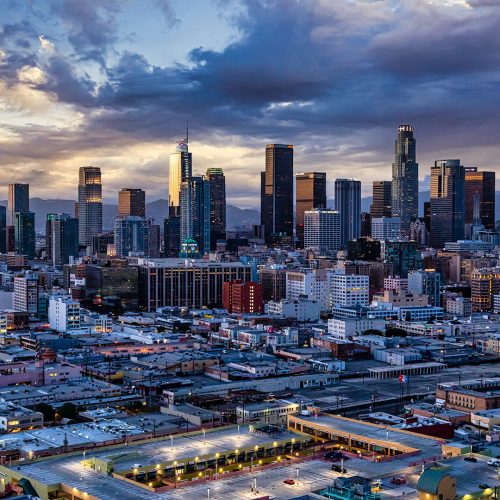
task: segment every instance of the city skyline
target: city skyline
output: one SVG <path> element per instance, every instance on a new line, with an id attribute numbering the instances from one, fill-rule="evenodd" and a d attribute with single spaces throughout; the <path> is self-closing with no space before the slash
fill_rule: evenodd
<path id="1" fill-rule="evenodd" d="M 390 180 L 393 132 L 399 123 L 411 123 L 417 132 L 421 187 L 427 189 L 430 167 L 437 158 L 462 158 L 463 166 L 498 172 L 498 126 L 494 84 L 498 57 L 495 26 L 500 11 L 497 6 L 481 1 L 399 2 L 358 2 L 347 5 L 328 5 L 317 2 L 290 2 L 281 10 L 279 2 L 214 3 L 200 0 L 193 16 L 179 1 L 150 3 L 137 21 L 138 2 L 108 2 L 105 8 L 93 1 L 79 5 L 69 2 L 11 2 L 5 10 L 4 28 L 0 33 L 0 57 L 6 69 L 0 76 L 3 109 L 0 116 L 3 133 L 2 152 L 4 169 L 0 182 L 31 183 L 33 196 L 45 198 L 73 198 L 74 173 L 81 165 L 94 165 L 103 169 L 103 200 L 113 200 L 120 188 L 136 186 L 138 176 L 149 200 L 167 198 L 168 159 L 189 118 L 194 153 L 193 176 L 212 168 L 222 168 L 226 174 L 228 202 L 243 208 L 257 208 L 263 143 L 289 143 L 295 146 L 295 171 L 325 171 L 329 179 L 350 177 L 354 167 L 366 197 L 379 174 Z M 410 82 L 398 62 L 403 53 L 412 61 L 412 78 Z M 272 37 L 273 20 L 279 12 L 281 37 Z M 273 63 L 279 53 L 287 69 L 281 73 Z M 465 30 L 432 29 L 436 26 L 468 26 Z M 479 40 L 485 40 L 479 57 L 474 49 Z M 252 81 L 245 76 L 260 71 L 262 77 Z M 36 182 L 42 176 L 51 182 Z M 329 198 L 334 187 L 329 183 Z"/>

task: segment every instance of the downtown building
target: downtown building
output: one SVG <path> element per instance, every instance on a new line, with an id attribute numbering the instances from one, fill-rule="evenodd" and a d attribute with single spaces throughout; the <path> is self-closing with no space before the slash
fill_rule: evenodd
<path id="1" fill-rule="evenodd" d="M 495 229 L 495 172 L 489 171 L 480 171 L 475 167 L 465 167 L 465 224 L 473 224 L 474 200 L 474 196 L 479 195 L 479 213 L 481 224 L 487 229 Z"/>
<path id="2" fill-rule="evenodd" d="M 244 282 L 240 280 L 229 282 L 225 282 L 223 285 L 223 296 L 222 294 L 223 308 L 226 309 L 229 313 L 246 314 L 259 314 L 263 311 L 262 288 L 260 284 L 252 281 Z"/>
<path id="3" fill-rule="evenodd" d="M 403 234 L 408 235 L 411 221 L 418 217 L 418 164 L 416 160 L 416 143 L 413 133 L 413 127 L 410 125 L 399 125 L 397 136 L 395 143 L 395 159 L 392 165 L 392 193 L 391 216 L 401 218 L 401 226 Z"/>
<path id="4" fill-rule="evenodd" d="M 293 210 L 293 145 L 277 144 L 270 144 L 266 146 L 265 159 L 265 172 L 261 172 L 261 224 L 264 228 L 264 235 L 267 244 L 273 246 L 291 246 L 293 237 L 293 221 L 294 217 Z"/>
<path id="5" fill-rule="evenodd" d="M 136 217 L 145 218 L 146 214 L 145 207 L 145 191 L 141 189 L 131 188 L 124 188 L 118 192 L 118 217 L 121 218 L 132 216 Z"/>
<path id="6" fill-rule="evenodd" d="M 310 211 L 316 209 L 326 208 L 327 201 L 326 194 L 326 173 L 322 172 L 309 172 L 305 173 L 299 173 L 295 175 L 296 189 L 296 207 L 295 218 L 297 247 L 304 248 L 305 215 L 306 211 Z"/>
<path id="7" fill-rule="evenodd" d="M 475 269 L 471 272 L 471 294 L 472 312 L 487 312 L 492 311 L 494 304 L 494 296 L 500 292 L 500 267 Z"/>
<path id="8" fill-rule="evenodd" d="M 323 208 L 319 208 L 305 211 L 303 215 L 304 219 L 304 227 L 303 225 L 304 235 L 303 244 L 304 248 L 312 250 L 322 255 L 330 254 L 341 249 L 341 217 L 339 212 L 334 210 Z"/>
<path id="9" fill-rule="evenodd" d="M 401 234 L 401 219 L 398 217 L 378 217 L 372 218 L 371 225 L 371 235 L 374 240 L 396 240 L 400 238 Z"/>
<path id="10" fill-rule="evenodd" d="M 460 164 L 460 160 L 437 160 L 431 169 L 430 192 L 431 225 L 430 238 L 430 245 L 434 248 L 444 248 L 446 243 L 463 240 L 465 227 L 464 223 L 465 209 L 464 211 L 465 195 L 465 168 Z"/>
<path id="11" fill-rule="evenodd" d="M 216 250 L 217 240 L 224 240 L 226 237 L 226 201 L 225 178 L 223 170 L 220 168 L 207 168 L 206 177 L 210 185 L 210 250 Z"/>
<path id="12" fill-rule="evenodd" d="M 101 172 L 99 167 L 86 166 L 79 169 L 78 200 L 76 207 L 76 217 L 79 221 L 79 243 L 86 246 L 90 246 L 94 235 L 102 233 L 102 195 Z"/>
<path id="13" fill-rule="evenodd" d="M 46 258 L 54 266 L 60 266 L 70 263 L 70 260 L 77 259 L 79 254 L 79 246 L 78 237 L 79 239 L 78 219 L 72 217 L 68 214 L 64 213 L 60 214 L 48 213 L 46 223 Z"/>
<path id="14" fill-rule="evenodd" d="M 180 259 L 147 259 L 138 267 L 139 277 L 139 309 L 150 312 L 165 306 L 188 308 L 219 307 L 223 306 L 223 293 L 224 283 L 239 280 L 246 282 L 251 281 L 251 266 L 236 262 L 220 262 Z"/>
<path id="15" fill-rule="evenodd" d="M 35 258 L 35 214 L 32 212 L 16 212 L 14 215 L 14 231 L 15 253 L 26 256 L 29 260 Z"/>
<path id="16" fill-rule="evenodd" d="M 391 217 L 392 213 L 391 209 L 392 205 L 392 181 L 373 181 L 372 196 L 372 203 L 370 209 L 370 214 L 372 219 L 374 218 Z"/>
<path id="17" fill-rule="evenodd" d="M 341 248 L 346 248 L 349 241 L 354 240 L 360 237 L 361 223 L 361 182 L 356 180 L 348 179 L 336 179 L 334 186 L 334 198 L 335 210 L 339 212 L 340 216 L 340 240 Z"/>

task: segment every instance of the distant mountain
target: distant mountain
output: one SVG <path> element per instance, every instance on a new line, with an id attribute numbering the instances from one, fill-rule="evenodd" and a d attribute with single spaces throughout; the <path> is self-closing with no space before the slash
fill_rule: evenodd
<path id="1" fill-rule="evenodd" d="M 48 213 L 67 213 L 74 215 L 75 200 L 52 199 L 30 198 L 30 210 L 35 213 L 36 232 L 45 232 L 45 222 Z M 250 209 L 241 209 L 232 205 L 227 205 L 227 224 L 229 230 L 246 225 L 260 224 L 260 215 L 259 211 Z M 162 224 L 163 220 L 168 215 L 168 202 L 164 199 L 160 199 L 146 204 L 146 216 L 154 219 L 158 224 Z M 103 226 L 104 230 L 111 230 L 114 225 L 114 220 L 117 214 L 117 205 L 111 204 L 103 204 Z M 0 204 L 6 206 L 8 201 L 2 200 Z"/>

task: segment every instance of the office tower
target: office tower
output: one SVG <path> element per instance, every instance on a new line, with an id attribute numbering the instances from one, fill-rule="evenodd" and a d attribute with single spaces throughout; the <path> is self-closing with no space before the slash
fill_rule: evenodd
<path id="1" fill-rule="evenodd" d="M 293 145 L 277 144 L 270 144 L 266 146 L 265 161 L 265 172 L 261 174 L 261 225 L 265 226 L 265 239 L 268 244 L 291 245 L 293 236 Z"/>
<path id="2" fill-rule="evenodd" d="M 418 243 L 414 241 L 386 241 L 382 243 L 382 254 L 385 263 L 392 265 L 393 269 L 392 275 L 407 279 L 409 271 L 422 269 L 422 258 Z"/>
<path id="3" fill-rule="evenodd" d="M 103 233 L 93 236 L 92 241 L 92 246 L 91 250 L 93 255 L 102 256 L 106 256 L 108 253 L 108 245 L 114 245 L 114 232 L 109 233 Z"/>
<path id="4" fill-rule="evenodd" d="M 34 259 L 35 255 L 35 214 L 32 212 L 17 212 L 14 214 L 15 252 L 18 254 L 27 256 L 28 259 Z"/>
<path id="5" fill-rule="evenodd" d="M 427 231 L 430 233 L 431 219 L 431 205 L 429 200 L 428 202 L 424 202 L 424 223 Z"/>
<path id="6" fill-rule="evenodd" d="M 399 217 L 378 217 L 376 218 L 372 218 L 371 229 L 371 235 L 373 239 L 378 240 L 395 240 L 400 238 L 401 232 L 401 221 Z"/>
<path id="7" fill-rule="evenodd" d="M 171 214 L 168 218 L 164 219 L 164 257 L 177 257 L 179 254 L 181 244 L 180 235 L 180 215 Z"/>
<path id="8" fill-rule="evenodd" d="M 191 308 L 218 307 L 222 306 L 222 295 L 224 282 L 236 280 L 251 281 L 251 266 L 236 262 L 194 261 L 186 262 L 179 259 L 171 259 L 164 262 L 149 261 L 138 267 L 139 277 L 139 306 L 141 310 L 154 311 L 159 307 L 166 307 L 170 306 Z"/>
<path id="9" fill-rule="evenodd" d="M 223 284 L 222 302 L 224 307 L 229 313 L 246 314 L 258 314 L 262 313 L 263 307 L 262 292 L 262 288 L 260 284 L 252 281 L 244 282 L 240 280 L 234 280 Z"/>
<path id="10" fill-rule="evenodd" d="M 115 219 L 114 236 L 116 255 L 120 257 L 126 257 L 131 253 L 148 254 L 148 232 L 149 226 L 148 221 L 142 218 L 134 216 L 129 216 L 127 217 Z"/>
<path id="11" fill-rule="evenodd" d="M 392 195 L 392 181 L 373 181 L 372 202 L 370 209 L 371 218 L 391 217 Z"/>
<path id="12" fill-rule="evenodd" d="M 262 286 L 263 298 L 264 302 L 273 301 L 279 301 L 286 297 L 286 270 L 283 266 L 277 265 L 265 266 L 258 268 L 259 282 Z"/>
<path id="13" fill-rule="evenodd" d="M 477 192 L 480 198 L 480 214 L 481 222 L 486 229 L 495 229 L 495 172 L 487 171 L 479 171 L 474 167 L 465 167 L 465 223 L 470 225 L 473 221 L 474 196 Z"/>
<path id="14" fill-rule="evenodd" d="M 18 212 L 23 212 L 21 213 L 29 212 L 29 184 L 9 184 L 8 189 L 7 226 L 14 226 L 14 221 L 15 213 Z"/>
<path id="15" fill-rule="evenodd" d="M 29 314 L 35 315 L 38 313 L 39 289 L 38 278 L 34 275 L 18 276 L 14 278 L 14 310 L 17 311 L 27 312 Z"/>
<path id="16" fill-rule="evenodd" d="M 68 294 L 67 296 L 56 296 L 50 297 L 49 303 L 48 316 L 49 322 L 51 329 L 61 332 L 65 332 L 79 330 L 81 327 L 80 304 L 79 302 L 72 299 Z"/>
<path id="17" fill-rule="evenodd" d="M 459 160 L 438 160 L 431 169 L 430 192 L 431 214 L 431 221 L 430 244 L 433 248 L 444 248 L 446 242 L 455 242 L 464 238 L 464 203 L 465 181 L 465 171 Z"/>
<path id="18" fill-rule="evenodd" d="M 395 160 L 392 166 L 392 194 L 391 215 L 401 219 L 402 232 L 406 235 L 408 233 L 411 220 L 418 216 L 418 164 L 416 161 L 416 142 L 413 135 L 413 127 L 410 125 L 400 125 L 395 143 Z"/>
<path id="19" fill-rule="evenodd" d="M 332 306 L 337 306 L 348 307 L 368 305 L 369 303 L 369 276 L 365 275 L 349 274 L 332 274 L 330 277 L 331 301 Z"/>
<path id="20" fill-rule="evenodd" d="M 441 305 L 441 277 L 440 273 L 433 270 L 415 270 L 408 273 L 407 291 L 415 295 L 427 295 L 429 305 L 440 307 Z"/>
<path id="21" fill-rule="evenodd" d="M 192 177 L 192 155 L 188 150 L 188 138 L 177 142 L 176 152 L 169 155 L 169 206 L 180 206 L 180 192 L 182 182 Z"/>
<path id="22" fill-rule="evenodd" d="M 336 179 L 334 187 L 335 193 L 335 210 L 340 212 L 341 234 L 341 248 L 347 247 L 347 242 L 360 237 L 361 207 L 361 182 L 349 179 Z"/>
<path id="23" fill-rule="evenodd" d="M 76 260 L 79 254 L 78 233 L 78 219 L 72 217 L 66 213 L 58 214 L 48 213 L 46 223 L 46 259 L 51 262 L 53 266 L 61 266 L 69 263 L 71 258 Z"/>
<path id="24" fill-rule="evenodd" d="M 101 172 L 99 167 L 86 166 L 79 169 L 78 199 L 77 208 L 77 214 L 75 214 L 79 221 L 79 243 L 88 246 L 92 244 L 92 239 L 93 235 L 102 233 L 102 195 Z"/>
<path id="25" fill-rule="evenodd" d="M 299 173 L 295 175 L 296 189 L 296 214 L 295 218 L 297 247 L 303 248 L 304 242 L 304 213 L 309 210 L 320 208 L 326 208 L 327 201 L 326 194 L 326 173 L 322 172 L 308 172 L 306 173 Z"/>
<path id="26" fill-rule="evenodd" d="M 360 236 L 363 237 L 371 237 L 371 224 L 372 218 L 370 213 L 366 212 L 361 212 L 361 214 L 360 219 L 361 217 L 360 226 Z"/>
<path id="27" fill-rule="evenodd" d="M 210 249 L 215 251 L 217 240 L 223 240 L 226 236 L 226 201 L 225 180 L 224 171 L 220 168 L 207 168 L 206 177 L 210 184 Z"/>
<path id="28" fill-rule="evenodd" d="M 340 215 L 337 211 L 324 208 L 318 208 L 313 210 L 306 210 L 303 215 L 304 219 L 304 223 L 303 227 L 304 233 L 304 248 L 313 250 L 321 254 L 326 254 L 334 252 L 341 248 L 341 242 Z"/>
<path id="29" fill-rule="evenodd" d="M 7 211 L 5 206 L 0 205 L 0 253 L 5 254 L 7 251 L 7 227 L 6 223 Z"/>
<path id="30" fill-rule="evenodd" d="M 118 217 L 136 216 L 137 217 L 145 218 L 145 192 L 141 189 L 124 188 L 119 192 L 118 209 Z"/>
<path id="31" fill-rule="evenodd" d="M 494 295 L 500 293 L 500 267 L 493 268 L 488 268 L 474 269 L 471 274 L 471 292 L 472 312 L 485 312 L 490 311 L 493 307 Z"/>
<path id="32" fill-rule="evenodd" d="M 352 240 L 348 243 L 347 252 L 348 250 L 347 259 L 350 260 L 375 261 L 379 259 L 381 255 L 381 245 L 380 241 L 362 237 L 355 240 Z"/>
<path id="33" fill-rule="evenodd" d="M 181 186 L 180 201 L 180 234 L 181 244 L 188 240 L 194 240 L 197 244 L 201 254 L 210 251 L 210 187 L 210 183 L 206 178 L 197 176 L 182 182 Z"/>

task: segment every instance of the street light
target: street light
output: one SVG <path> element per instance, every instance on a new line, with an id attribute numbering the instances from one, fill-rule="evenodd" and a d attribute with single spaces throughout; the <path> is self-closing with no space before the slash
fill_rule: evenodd
<path id="1" fill-rule="evenodd" d="M 210 498 L 210 488 L 207 488 L 207 500 L 211 499 Z"/>

